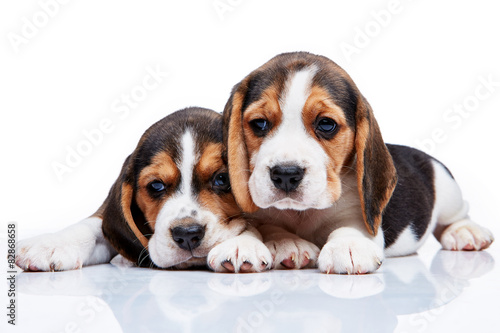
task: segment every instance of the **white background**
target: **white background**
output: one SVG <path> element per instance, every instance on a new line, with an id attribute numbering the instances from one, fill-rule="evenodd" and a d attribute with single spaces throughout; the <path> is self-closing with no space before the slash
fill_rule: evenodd
<path id="1" fill-rule="evenodd" d="M 437 131 L 440 141 L 431 152 L 451 169 L 471 206 L 471 215 L 477 222 L 492 229 L 498 238 L 500 234 L 499 193 L 500 55 L 498 6 L 491 0 L 460 1 L 402 0 L 339 1 L 191 0 L 164 1 L 88 0 L 82 1 L 26 0 L 22 1 L 3 1 L 0 5 L 0 185 L 0 238 L 5 239 L 7 222 L 17 221 L 19 238 L 63 228 L 93 213 L 105 198 L 127 155 L 132 152 L 140 136 L 151 124 L 177 109 L 197 105 L 221 111 L 233 85 L 254 69 L 281 52 L 303 50 L 324 55 L 335 61 L 349 73 L 371 104 L 387 142 L 417 146 Z M 440 318 L 430 317 L 437 331 L 442 331 L 458 318 L 466 318 L 475 308 L 477 321 L 460 321 L 463 330 L 471 331 L 480 323 L 499 322 L 489 288 L 497 283 L 493 274 L 486 280 L 472 281 L 470 292 L 462 294 L 462 302 L 454 302 Z M 69 150 L 86 143 L 85 131 L 92 131 L 109 118 L 112 127 L 71 172 L 58 179 L 53 167 L 54 162 L 65 163 Z M 147 68 L 169 73 L 135 108 L 115 113 L 123 97 L 137 91 L 148 74 Z M 48 329 L 43 309 L 46 305 L 30 298 L 18 316 Z M 53 315 L 70 311 L 67 302 L 46 309 Z M 470 110 L 463 117 L 449 111 L 457 105 L 465 109 L 464 102 Z M 489 91 L 480 81 L 488 78 L 498 83 Z M 489 251 L 499 261 L 498 240 Z M 356 53 L 348 55 L 342 48 L 356 48 Z M 402 330 L 406 321 L 400 318 Z"/>
<path id="2" fill-rule="evenodd" d="M 281 52 L 303 50 L 324 55 L 335 61 L 349 73 L 372 105 L 386 142 L 416 146 L 438 129 L 441 141 L 431 152 L 452 170 L 471 206 L 471 215 L 478 222 L 499 233 L 499 154 L 500 58 L 498 9 L 488 0 L 464 1 L 289 1 L 206 0 L 202 1 L 68 1 L 64 4 L 52 0 L 3 2 L 0 6 L 0 108 L 1 112 L 0 131 L 1 156 L 0 223 L 17 222 L 20 238 L 34 231 L 59 229 L 92 214 L 105 198 L 125 158 L 134 148 L 140 136 L 151 124 L 179 108 L 197 105 L 221 111 L 233 85 L 254 69 Z M 74 149 L 86 139 L 83 132 L 97 129 L 104 118 L 112 121 L 112 127 L 79 163 L 59 179 L 53 168 L 54 162 L 65 163 L 69 148 Z M 122 97 L 138 89 L 148 74 L 147 68 L 158 68 L 169 75 L 127 114 L 114 112 Z M 450 108 L 468 103 L 467 117 L 447 113 Z M 489 91 L 481 84 L 481 78 L 497 82 Z M 350 55 L 343 51 L 347 44 L 357 52 Z M 444 115 L 455 117 L 453 122 L 445 120 Z M 475 97 L 479 88 L 480 98 Z"/>

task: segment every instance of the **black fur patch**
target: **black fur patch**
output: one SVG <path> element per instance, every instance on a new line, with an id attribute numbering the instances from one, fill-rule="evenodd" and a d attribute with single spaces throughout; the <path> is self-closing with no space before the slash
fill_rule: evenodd
<path id="1" fill-rule="evenodd" d="M 313 79 L 313 85 L 317 85 L 325 89 L 329 93 L 333 100 L 343 111 L 346 119 L 349 126 L 354 129 L 356 125 L 355 117 L 358 100 L 358 98 L 354 88 L 350 84 L 347 80 L 337 75 L 330 70 L 320 67 Z"/>
<path id="2" fill-rule="evenodd" d="M 104 207 L 102 228 L 104 236 L 113 246 L 116 250 L 126 258 L 139 264 L 147 266 L 151 266 L 151 262 L 148 256 L 145 260 L 141 255 L 143 253 L 147 254 L 140 242 L 129 227 L 126 221 L 121 205 L 121 188 L 122 182 L 120 176 L 111 189 L 105 203 L 105 209 Z"/>
<path id="3" fill-rule="evenodd" d="M 434 170 L 431 162 L 433 158 L 421 151 L 409 147 L 396 145 L 386 144 L 392 156 L 398 175 L 398 182 L 391 198 L 383 214 L 382 221 L 382 227 L 384 234 L 386 248 L 392 245 L 406 227 L 410 226 L 414 234 L 420 239 L 425 233 L 428 227 L 435 202 L 434 179 Z"/>
<path id="4" fill-rule="evenodd" d="M 284 86 L 285 80 L 288 74 L 288 70 L 284 67 L 275 67 L 264 70 L 257 71 L 251 75 L 248 81 L 246 89 L 246 93 L 242 105 L 242 113 L 254 102 L 259 100 L 261 97 L 263 92 L 271 86 L 273 85 L 277 85 L 279 91 L 282 91 Z"/>

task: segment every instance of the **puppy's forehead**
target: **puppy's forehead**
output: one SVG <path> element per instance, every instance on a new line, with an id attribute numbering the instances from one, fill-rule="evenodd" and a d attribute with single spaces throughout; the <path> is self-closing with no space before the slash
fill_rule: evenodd
<path id="1" fill-rule="evenodd" d="M 344 112 L 348 124 L 351 128 L 355 128 L 355 116 L 358 100 L 358 95 L 357 90 L 351 80 L 341 75 L 335 70 L 322 67 L 317 72 L 313 79 L 313 85 L 321 87 L 326 90 L 331 97 L 334 103 L 338 105 Z"/>
<path id="2" fill-rule="evenodd" d="M 333 102 L 339 106 L 345 113 L 345 117 L 349 126 L 355 127 L 355 113 L 358 101 L 359 93 L 354 83 L 347 73 L 330 59 L 303 52 L 280 54 L 253 72 L 248 76 L 242 89 L 246 88 L 246 92 L 242 105 L 242 113 L 253 103 L 260 100 L 264 96 L 264 92 L 269 89 L 277 90 L 279 99 L 282 100 L 287 91 L 290 82 L 297 72 L 313 71 L 315 75 L 311 76 L 309 88 L 316 86 L 323 88 L 331 98 Z"/>
<path id="3" fill-rule="evenodd" d="M 135 174 L 137 177 L 141 170 L 152 163 L 156 156 L 165 153 L 180 167 L 182 163 L 184 149 L 188 149 L 191 154 L 204 151 L 207 146 L 214 143 L 218 144 L 222 142 L 222 116 L 214 111 L 200 108 L 191 108 L 188 113 L 185 110 L 174 113 L 164 118 L 156 123 L 148 129 L 141 139 L 137 148 L 134 162 Z M 189 147 L 184 148 L 187 144 Z"/>

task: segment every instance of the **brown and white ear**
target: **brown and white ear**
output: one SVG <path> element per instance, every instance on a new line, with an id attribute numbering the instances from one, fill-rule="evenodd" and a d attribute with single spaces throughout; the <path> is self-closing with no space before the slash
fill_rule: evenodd
<path id="1" fill-rule="evenodd" d="M 237 202 L 241 209 L 245 212 L 253 212 L 258 209 L 251 197 L 248 185 L 250 175 L 248 151 L 245 142 L 243 128 L 242 106 L 246 91 L 245 84 L 241 83 L 234 87 L 231 96 L 224 109 L 224 136 L 225 154 L 227 154 L 227 158 L 231 188 Z"/>
<path id="2" fill-rule="evenodd" d="M 126 160 L 122 168 L 120 175 L 113 185 L 102 207 L 102 213 L 103 221 L 102 226 L 104 235 L 117 251 L 124 257 L 134 262 L 140 266 L 148 266 L 152 263 L 144 250 L 148 245 L 148 238 L 144 235 L 150 235 L 152 232 L 145 219 L 134 198 L 133 172 L 131 162 L 134 159 L 132 154 Z"/>
<path id="3" fill-rule="evenodd" d="M 369 232 L 375 236 L 381 223 L 384 210 L 388 203 L 397 184 L 397 175 L 393 160 L 388 149 L 383 140 L 381 133 L 370 106 L 364 97 L 360 96 L 357 107 L 356 114 L 356 134 L 355 141 L 357 181 L 364 221 Z"/>

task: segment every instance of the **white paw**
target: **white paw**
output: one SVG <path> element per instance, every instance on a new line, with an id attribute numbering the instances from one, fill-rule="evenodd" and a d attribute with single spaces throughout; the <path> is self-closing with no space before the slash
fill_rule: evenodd
<path id="1" fill-rule="evenodd" d="M 315 267 L 320 249 L 314 244 L 298 237 L 295 238 L 286 238 L 270 240 L 265 243 L 272 255 L 273 259 L 273 268 L 278 269 L 297 269 Z"/>
<path id="2" fill-rule="evenodd" d="M 480 250 L 488 248 L 494 240 L 492 233 L 487 229 L 469 220 L 464 220 L 462 221 L 456 222 L 450 225 L 446 228 L 441 236 L 440 242 L 445 250 Z"/>
<path id="3" fill-rule="evenodd" d="M 341 237 L 335 237 L 325 244 L 320 253 L 318 260 L 318 266 L 321 272 L 327 273 L 350 274 L 363 274 L 373 272 L 379 268 L 384 258 L 383 249 L 370 239 L 358 236 L 345 236 Z"/>
<path id="4" fill-rule="evenodd" d="M 272 258 L 270 253 L 266 246 L 258 239 L 251 236 L 242 235 L 223 242 L 212 248 L 207 257 L 207 261 L 210 268 L 217 272 L 232 272 L 236 273 L 261 272 L 271 268 Z"/>
<path id="5" fill-rule="evenodd" d="M 79 235 L 79 238 L 69 237 L 65 237 L 59 233 L 43 235 L 20 241 L 17 245 L 16 265 L 26 271 L 57 271 L 77 269 L 81 268 L 90 255 L 95 245 L 95 239 L 84 235 Z"/>

